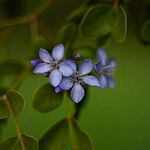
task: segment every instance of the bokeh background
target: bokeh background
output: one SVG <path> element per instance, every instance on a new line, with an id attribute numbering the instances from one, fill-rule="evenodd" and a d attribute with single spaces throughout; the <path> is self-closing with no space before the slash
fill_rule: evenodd
<path id="1" fill-rule="evenodd" d="M 107 48 L 108 55 L 111 57 L 115 57 L 117 61 L 117 69 L 115 73 L 116 87 L 115 89 L 108 89 L 101 91 L 95 88 L 90 88 L 90 94 L 87 100 L 88 102 L 82 111 L 80 116 L 79 123 L 80 127 L 85 131 L 88 132 L 92 139 L 95 150 L 150 150 L 150 67 L 150 47 L 149 42 L 143 40 L 141 36 L 141 28 L 147 13 L 147 7 L 143 7 L 143 0 L 131 0 L 126 4 L 127 8 L 128 25 L 127 32 L 125 41 L 121 43 L 115 42 L 110 43 Z M 56 0 L 52 2 L 42 14 L 39 20 L 38 28 L 40 29 L 38 35 L 39 45 L 33 47 L 32 42 L 34 43 L 31 34 L 38 34 L 31 30 L 31 26 L 27 23 L 14 25 L 6 21 L 7 20 L 22 16 L 31 12 L 45 1 L 39 0 L 0 0 L 0 63 L 7 60 L 16 60 L 25 63 L 32 58 L 33 54 L 37 52 L 39 46 L 43 45 L 45 48 L 49 47 L 49 49 L 60 40 L 57 39 L 58 31 L 65 22 L 67 17 L 71 11 L 80 6 L 85 1 L 75 0 Z M 34 94 L 40 86 L 47 82 L 47 80 L 40 76 L 34 75 L 30 72 L 25 79 L 18 90 L 25 98 L 26 107 L 25 108 L 18 118 L 23 133 L 29 134 L 39 138 L 48 127 L 58 120 L 66 116 L 66 109 L 65 102 L 57 109 L 49 113 L 41 113 L 32 108 L 32 99 Z M 2 124 L 0 134 L 0 139 L 5 139 L 17 135 L 11 119 L 6 123 Z M 14 78 L 14 76 L 7 75 L 0 82 L 1 87 L 9 85 Z M 94 0 L 95 3 L 102 2 Z M 8 24 L 8 26 L 3 26 L 4 24 Z M 36 23 L 32 25 L 36 27 Z M 91 52 L 95 54 L 95 51 Z"/>

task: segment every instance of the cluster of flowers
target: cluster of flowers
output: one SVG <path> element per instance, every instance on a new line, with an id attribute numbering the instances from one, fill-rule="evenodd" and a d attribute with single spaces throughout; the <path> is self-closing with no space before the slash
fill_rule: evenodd
<path id="1" fill-rule="evenodd" d="M 87 59 L 82 62 L 77 66 L 75 61 L 74 61 L 70 59 L 63 60 L 64 54 L 64 48 L 63 44 L 57 44 L 52 51 L 51 55 L 47 50 L 43 49 L 39 49 L 39 55 L 40 59 L 35 59 L 31 61 L 32 66 L 35 67 L 33 71 L 33 73 L 37 74 L 41 74 L 49 78 L 49 82 L 54 88 L 56 93 L 69 90 L 71 91 L 71 97 L 73 101 L 77 103 L 81 101 L 83 98 L 85 94 L 84 86 L 87 85 L 99 87 L 101 89 L 103 89 L 108 86 L 108 87 L 112 88 L 115 86 L 113 76 L 112 78 L 112 73 L 114 72 L 116 65 L 116 63 L 114 59 L 107 59 L 107 55 L 104 49 L 100 48 L 97 49 L 97 61 L 94 65 L 91 59 Z M 97 76 L 90 75 L 91 71 L 95 71 L 96 75 Z"/>

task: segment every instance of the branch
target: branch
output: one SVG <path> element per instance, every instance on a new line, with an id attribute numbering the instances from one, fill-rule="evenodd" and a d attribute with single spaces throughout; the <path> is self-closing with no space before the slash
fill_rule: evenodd
<path id="1" fill-rule="evenodd" d="M 14 125 L 16 129 L 17 134 L 19 143 L 20 143 L 22 150 L 25 150 L 25 148 L 22 137 L 20 127 L 19 129 L 19 125 L 17 119 L 16 119 L 14 114 L 10 103 L 7 97 L 7 95 L 2 96 L 4 97 L 0 97 L 2 99 L 6 101 L 7 108 L 12 117 L 14 124 Z"/>

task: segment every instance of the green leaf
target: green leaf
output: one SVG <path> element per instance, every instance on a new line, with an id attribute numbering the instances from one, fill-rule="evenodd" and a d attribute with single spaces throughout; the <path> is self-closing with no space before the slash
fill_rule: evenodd
<path id="1" fill-rule="evenodd" d="M 10 138 L 4 141 L 0 142 L 0 149 L 3 150 L 22 150 L 21 146 L 20 145 L 17 137 L 14 137 Z M 22 135 L 23 141 L 25 148 L 25 150 L 38 150 L 38 145 L 37 140 L 33 137 L 25 135 Z"/>
<path id="2" fill-rule="evenodd" d="M 149 19 L 144 22 L 146 23 L 144 23 L 141 31 L 141 35 L 142 39 L 146 42 L 150 42 L 150 17 Z"/>
<path id="3" fill-rule="evenodd" d="M 75 150 L 93 150 L 93 148 L 92 144 L 91 139 L 88 134 L 81 130 L 77 123 L 75 119 L 72 119 L 72 123 L 73 137 L 72 141 L 73 141 L 72 149 Z"/>
<path id="4" fill-rule="evenodd" d="M 6 101 L 2 100 L 0 100 L 0 119 L 7 119 L 9 117 L 9 113 L 6 105 Z"/>
<path id="5" fill-rule="evenodd" d="M 79 30 L 80 34 L 83 36 L 95 38 L 100 38 L 104 36 L 109 35 L 111 32 L 113 39 L 117 42 L 122 42 L 125 38 L 126 34 L 127 22 L 126 15 L 123 8 L 121 6 L 116 10 L 114 10 L 111 4 L 99 4 L 101 5 L 97 5 L 90 8 L 85 15 L 80 25 Z"/>
<path id="6" fill-rule="evenodd" d="M 9 100 L 13 113 L 15 117 L 19 115 L 23 110 L 25 105 L 25 102 L 23 96 L 18 92 L 14 90 L 10 90 L 5 94 L 7 95 L 7 99 Z"/>
<path id="7" fill-rule="evenodd" d="M 122 6 L 120 6 L 117 11 L 116 14 L 117 12 L 117 16 L 115 26 L 113 32 L 112 30 L 112 35 L 113 39 L 117 42 L 122 42 L 124 41 L 126 37 L 127 27 L 127 19 L 126 14 Z"/>
<path id="8" fill-rule="evenodd" d="M 90 8 L 89 9 L 83 18 L 82 21 L 80 25 L 79 32 L 80 30 L 81 35 L 85 36 L 94 37 L 103 36 L 109 33 L 110 31 L 111 33 L 111 30 L 113 18 L 114 17 L 112 13 L 111 5 L 107 4 L 100 4 L 102 5 L 97 5 Z"/>
<path id="9" fill-rule="evenodd" d="M 1 67 L 0 72 L 0 78 L 6 75 L 16 75 L 22 71 L 24 67 L 25 66 L 21 63 L 17 61 L 12 60 L 8 60 L 0 63 L 0 69 Z"/>
<path id="10" fill-rule="evenodd" d="M 41 112 L 49 112 L 56 108 L 61 104 L 63 97 L 62 93 L 60 94 L 56 94 L 54 90 L 54 88 L 53 90 L 49 83 L 48 83 L 46 84 L 45 84 L 39 88 L 37 92 L 35 93 L 33 101 L 33 107 L 37 110 Z"/>
<path id="11" fill-rule="evenodd" d="M 63 44 L 67 44 L 67 43 L 72 41 L 74 38 L 76 34 L 76 28 L 75 24 L 71 23 L 68 24 L 64 26 L 63 27 L 60 31 L 59 37 L 60 35 L 60 40 Z"/>
<path id="12" fill-rule="evenodd" d="M 15 117 L 19 115 L 22 111 L 24 107 L 24 99 L 22 95 L 20 93 L 13 90 L 9 90 L 6 94 L 7 95 L 7 99 L 9 102 L 11 106 L 13 113 L 13 114 Z M 2 100 L 4 99 L 0 100 L 0 119 L 5 119 L 9 117 L 9 112 L 7 108 L 6 100 Z"/>
<path id="13" fill-rule="evenodd" d="M 62 150 L 66 149 L 66 146 L 68 138 L 68 124 L 66 119 L 64 119 L 60 121 L 55 124 L 40 138 L 39 143 L 39 150 Z"/>
<path id="14" fill-rule="evenodd" d="M 89 8 L 84 6 L 82 7 L 78 7 L 80 8 L 76 9 L 69 15 L 67 20 L 68 22 L 72 22 L 78 25 L 81 21 L 86 12 Z"/>
<path id="15" fill-rule="evenodd" d="M 64 150 L 68 149 L 77 150 L 93 150 L 93 149 L 90 137 L 84 132 L 80 129 L 78 125 L 74 119 L 70 118 L 68 121 L 68 119 L 64 119 L 60 121 L 55 124 L 40 138 L 39 143 L 39 150 L 54 150 L 52 149 L 59 150 Z"/>

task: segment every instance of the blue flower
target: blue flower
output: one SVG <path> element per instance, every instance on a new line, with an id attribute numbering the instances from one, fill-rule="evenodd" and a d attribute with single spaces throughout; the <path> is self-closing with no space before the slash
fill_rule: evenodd
<path id="1" fill-rule="evenodd" d="M 93 69 L 93 64 L 91 60 L 87 59 L 88 60 L 84 60 L 80 65 L 78 70 L 77 72 L 77 67 L 74 61 L 70 60 L 66 60 L 65 63 L 69 64 L 73 69 L 73 73 L 74 72 L 72 76 L 68 77 L 64 77 L 62 81 L 59 86 L 63 90 L 70 90 L 71 88 L 71 97 L 73 100 L 73 101 L 77 103 L 81 101 L 83 98 L 85 94 L 85 92 L 83 86 L 85 84 L 93 86 L 99 86 L 99 83 L 97 78 L 91 75 L 86 75 L 89 74 Z"/>
<path id="2" fill-rule="evenodd" d="M 109 59 L 108 61 L 107 56 L 107 55 L 104 49 L 100 48 L 97 51 L 97 63 L 96 63 L 94 68 L 95 68 L 96 71 L 99 75 L 98 79 L 99 81 L 99 85 L 100 89 L 104 89 L 107 86 L 111 88 L 114 88 L 115 86 L 114 78 L 112 77 L 112 73 L 113 73 L 116 67 L 116 61 L 113 59 Z"/>
<path id="3" fill-rule="evenodd" d="M 39 54 L 40 60 L 32 60 L 31 63 L 35 68 L 33 72 L 36 74 L 48 74 L 49 76 L 49 82 L 50 82 L 52 86 L 57 87 L 60 83 L 62 79 L 62 76 L 66 76 L 64 77 L 71 76 L 73 74 L 73 70 L 71 66 L 66 63 L 60 61 L 63 59 L 64 55 L 64 46 L 61 44 L 57 44 L 52 51 L 52 56 L 47 50 L 43 49 L 40 49 Z"/>
<path id="4" fill-rule="evenodd" d="M 37 59 L 33 59 L 32 61 L 31 59 L 31 65 L 34 67 L 36 67 L 40 62 L 41 64 L 41 60 Z"/>

